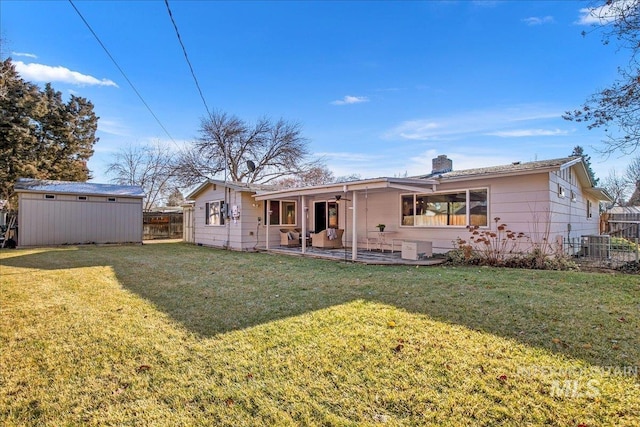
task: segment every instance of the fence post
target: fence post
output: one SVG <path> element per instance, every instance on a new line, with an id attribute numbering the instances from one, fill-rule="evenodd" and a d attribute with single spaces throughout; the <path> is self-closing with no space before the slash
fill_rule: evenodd
<path id="1" fill-rule="evenodd" d="M 637 236 L 635 239 L 635 260 L 637 264 L 639 261 L 640 251 L 640 247 L 638 246 L 639 240 Z"/>

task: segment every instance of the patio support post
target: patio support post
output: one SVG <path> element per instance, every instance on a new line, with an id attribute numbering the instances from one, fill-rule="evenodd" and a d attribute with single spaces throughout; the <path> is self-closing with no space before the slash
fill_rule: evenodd
<path id="1" fill-rule="evenodd" d="M 306 247 L 307 241 L 306 237 L 307 233 L 307 217 L 308 213 L 307 200 L 307 196 L 301 196 L 302 213 L 301 216 L 302 228 L 301 226 L 302 231 L 301 240 L 301 250 L 302 254 L 306 253 Z"/>
<path id="2" fill-rule="evenodd" d="M 357 249 L 358 251 L 357 244 L 357 195 L 356 191 L 352 191 L 352 228 L 351 226 L 352 232 L 352 260 L 355 261 L 357 260 Z"/>
<path id="3" fill-rule="evenodd" d="M 270 200 L 268 199 L 266 200 L 265 201 L 265 213 L 264 224 L 266 229 L 265 232 L 265 236 L 266 241 L 265 242 L 265 249 L 269 251 L 269 231 L 270 215 L 269 211 L 270 205 Z"/>

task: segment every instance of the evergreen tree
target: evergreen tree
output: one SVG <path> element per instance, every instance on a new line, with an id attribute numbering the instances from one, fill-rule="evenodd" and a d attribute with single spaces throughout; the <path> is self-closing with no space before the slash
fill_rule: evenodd
<path id="1" fill-rule="evenodd" d="M 56 91 L 48 83 L 42 91 L 35 85 L 20 78 L 13 65 L 10 58 L 0 63 L 0 199 L 7 199 L 13 190 L 13 185 L 18 177 L 76 181 L 85 181 L 91 177 L 85 162 L 93 155 L 93 145 L 99 140 L 95 136 L 98 118 L 93 111 L 93 104 L 84 98 L 73 96 L 65 103 L 60 92 Z"/>
<path id="2" fill-rule="evenodd" d="M 584 163 L 586 167 L 588 173 L 593 185 L 595 186 L 599 183 L 599 179 L 595 177 L 595 173 L 592 169 L 590 161 L 591 160 L 590 156 L 584 153 L 584 149 L 580 146 L 575 146 L 571 154 L 570 155 L 571 157 L 578 156 L 582 157 Z"/>

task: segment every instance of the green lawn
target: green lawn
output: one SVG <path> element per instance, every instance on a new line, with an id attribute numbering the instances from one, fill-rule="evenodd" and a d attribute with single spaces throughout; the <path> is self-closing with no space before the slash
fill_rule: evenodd
<path id="1" fill-rule="evenodd" d="M 74 247 L 0 251 L 0 426 L 125 425 L 193 426 L 198 425 L 418 425 L 451 426 L 542 425 L 565 426 L 640 425 L 640 282 L 637 276 L 480 268 L 373 266 L 260 253 L 228 252 L 178 243 L 137 246 Z"/>

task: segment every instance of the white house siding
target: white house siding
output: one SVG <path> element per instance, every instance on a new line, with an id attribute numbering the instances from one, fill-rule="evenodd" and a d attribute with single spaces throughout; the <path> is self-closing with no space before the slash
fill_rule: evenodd
<path id="1" fill-rule="evenodd" d="M 227 197 L 229 208 L 237 206 L 241 216 L 235 220 L 231 218 L 227 218 L 224 225 L 206 225 L 206 203 L 213 201 L 225 200 L 225 188 L 221 185 L 211 184 L 197 195 L 194 206 L 195 228 L 195 244 L 222 248 L 226 247 L 236 250 L 252 250 L 259 244 L 264 247 L 265 237 L 265 227 L 258 227 L 258 218 L 264 221 L 262 208 L 263 202 L 255 202 L 250 192 L 232 190 L 228 192 Z"/>
<path id="2" fill-rule="evenodd" d="M 54 194 L 55 199 L 45 199 L 45 193 L 19 193 L 18 244 L 22 246 L 38 246 L 68 244 L 99 243 L 142 243 L 142 198 L 116 196 L 116 202 L 108 202 L 108 196 L 85 196 L 87 200 L 78 200 L 79 195 Z"/>
<path id="3" fill-rule="evenodd" d="M 551 211 L 553 212 L 551 220 L 551 226 L 554 236 L 561 236 L 564 238 L 576 238 L 585 235 L 599 234 L 599 202 L 592 197 L 582 191 L 582 185 L 584 184 L 579 182 L 578 175 L 575 171 L 575 167 L 570 167 L 571 173 L 565 171 L 553 172 L 549 173 L 549 190 Z M 565 193 L 563 198 L 558 193 L 558 184 L 564 189 Z M 587 205 L 589 201 L 591 204 L 591 217 L 587 217 Z"/>

